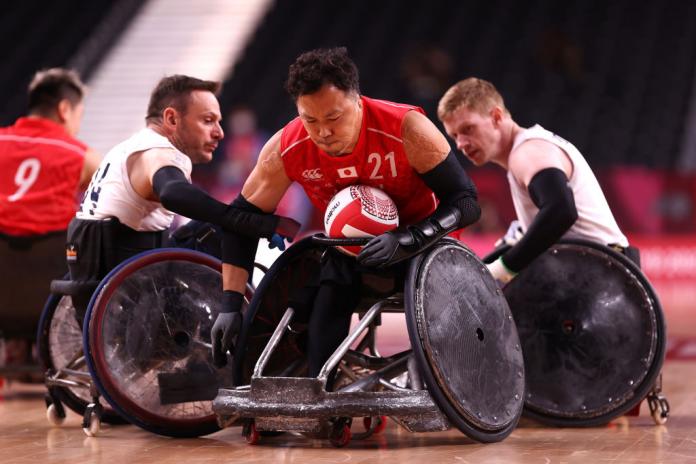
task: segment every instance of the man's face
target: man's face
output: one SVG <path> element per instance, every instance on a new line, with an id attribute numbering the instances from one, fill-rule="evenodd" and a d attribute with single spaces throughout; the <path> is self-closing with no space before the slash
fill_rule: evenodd
<path id="1" fill-rule="evenodd" d="M 312 141 L 322 150 L 330 155 L 335 156 L 351 152 L 358 141 L 362 120 L 362 103 L 357 93 L 347 93 L 330 84 L 322 86 L 316 93 L 299 96 L 296 103 L 299 116 Z"/>
<path id="2" fill-rule="evenodd" d="M 480 166 L 499 157 L 500 131 L 500 126 L 491 114 L 482 114 L 463 106 L 461 106 L 442 122 L 447 133 L 455 143 L 458 149 L 462 151 L 473 164 Z"/>
<path id="3" fill-rule="evenodd" d="M 178 113 L 178 123 L 175 129 L 172 142 L 177 148 L 191 158 L 193 164 L 211 162 L 213 153 L 224 134 L 220 125 L 221 115 L 219 104 L 214 94 L 208 91 L 196 90 L 191 93 L 184 113 Z"/>

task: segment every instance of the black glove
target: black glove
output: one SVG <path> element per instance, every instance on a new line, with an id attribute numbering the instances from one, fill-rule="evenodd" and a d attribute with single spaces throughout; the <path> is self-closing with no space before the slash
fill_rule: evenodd
<path id="1" fill-rule="evenodd" d="M 219 313 L 211 331 L 212 346 L 213 362 L 215 366 L 219 368 L 224 367 L 227 363 L 227 351 L 234 351 L 234 341 L 240 330 L 242 322 L 242 318 L 241 313 L 237 312 L 231 313 Z"/>
<path id="2" fill-rule="evenodd" d="M 402 240 L 406 243 L 412 241 L 411 233 L 407 230 L 395 230 L 380 235 L 370 240 L 362 249 L 357 257 L 357 261 L 362 265 L 368 267 L 378 267 L 392 260 L 396 254 Z"/>
<path id="3" fill-rule="evenodd" d="M 242 319 L 241 310 L 244 299 L 244 297 L 241 293 L 227 290 L 223 292 L 222 310 L 217 317 L 211 331 L 212 351 L 213 363 L 217 368 L 224 367 L 227 363 L 227 351 L 234 351 L 234 341 L 240 331 L 242 324 Z"/>
<path id="4" fill-rule="evenodd" d="M 419 223 L 382 234 L 369 241 L 363 248 L 356 258 L 362 266 L 384 268 L 405 260 L 427 249 L 434 244 L 441 238 L 458 227 L 461 214 L 458 209 L 448 206 L 440 206 L 432 215 Z"/>

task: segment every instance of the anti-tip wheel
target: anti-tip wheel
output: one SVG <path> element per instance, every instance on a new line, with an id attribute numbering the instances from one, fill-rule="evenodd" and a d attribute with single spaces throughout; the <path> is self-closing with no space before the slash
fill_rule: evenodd
<path id="1" fill-rule="evenodd" d="M 89 437 L 95 437 L 99 434 L 101 427 L 101 420 L 98 414 L 93 411 L 88 409 L 87 415 L 89 413 L 88 426 L 84 426 L 84 420 L 83 423 L 83 432 Z"/>
<path id="2" fill-rule="evenodd" d="M 332 445 L 338 448 L 344 447 L 350 443 L 352 436 L 351 430 L 349 425 L 344 423 L 339 422 L 333 429 L 329 438 Z"/>
<path id="3" fill-rule="evenodd" d="M 365 430 L 371 434 L 378 434 L 383 432 L 386 428 L 387 424 L 387 420 L 386 416 L 378 416 L 374 417 L 363 417 L 363 423 Z"/>
<path id="4" fill-rule="evenodd" d="M 55 404 L 50 404 L 46 410 L 46 417 L 49 423 L 54 426 L 59 426 L 63 424 L 66 418 L 65 413 L 61 414 Z"/>
<path id="5" fill-rule="evenodd" d="M 257 429 L 254 422 L 246 423 L 243 428 L 243 434 L 247 443 L 251 445 L 255 445 L 259 443 L 261 435 Z"/>
<path id="6" fill-rule="evenodd" d="M 648 402 L 651 415 L 654 421 L 658 425 L 665 425 L 669 417 L 669 413 L 670 409 L 669 404 L 665 398 L 661 396 L 654 397 L 648 397 Z"/>

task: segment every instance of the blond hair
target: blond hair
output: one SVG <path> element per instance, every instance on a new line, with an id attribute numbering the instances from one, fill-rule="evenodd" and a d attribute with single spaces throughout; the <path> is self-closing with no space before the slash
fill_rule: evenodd
<path id="1" fill-rule="evenodd" d="M 492 83 L 482 79 L 472 77 L 460 81 L 448 89 L 439 101 L 437 113 L 439 119 L 444 120 L 463 105 L 470 110 L 483 114 L 487 114 L 493 107 L 498 106 L 508 115 L 510 114 L 505 106 L 503 98 Z"/>

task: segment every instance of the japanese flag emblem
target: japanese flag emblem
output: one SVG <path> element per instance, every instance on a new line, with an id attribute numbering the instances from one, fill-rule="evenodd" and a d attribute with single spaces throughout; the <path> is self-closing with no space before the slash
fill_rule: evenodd
<path id="1" fill-rule="evenodd" d="M 339 178 L 351 178 L 358 177 L 358 175 L 357 170 L 355 166 L 348 166 L 350 167 L 341 168 L 337 170 L 337 171 Z"/>

